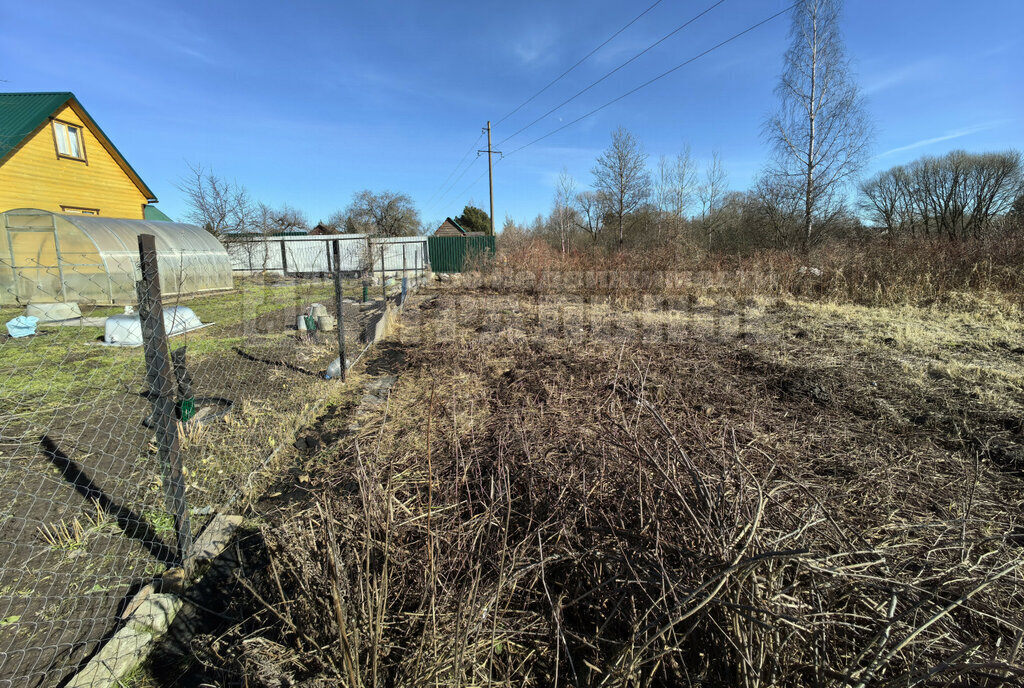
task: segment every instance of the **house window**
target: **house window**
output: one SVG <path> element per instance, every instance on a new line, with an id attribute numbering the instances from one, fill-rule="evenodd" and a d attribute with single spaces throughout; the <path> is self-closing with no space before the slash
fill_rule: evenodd
<path id="1" fill-rule="evenodd" d="M 53 128 L 58 156 L 79 160 L 85 160 L 84 144 L 82 134 L 82 127 L 55 120 L 53 123 Z"/>
<path id="2" fill-rule="evenodd" d="M 99 215 L 99 209 L 94 209 L 62 205 L 61 208 L 62 212 L 70 214 Z"/>

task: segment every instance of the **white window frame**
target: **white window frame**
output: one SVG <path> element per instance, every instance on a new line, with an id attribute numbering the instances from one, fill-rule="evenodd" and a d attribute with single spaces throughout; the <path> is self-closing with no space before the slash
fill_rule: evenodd
<path id="1" fill-rule="evenodd" d="M 98 216 L 100 213 L 99 209 L 74 206 L 61 205 L 62 212 L 68 214 L 77 214 L 93 216 Z"/>
<path id="2" fill-rule="evenodd" d="M 52 123 L 55 145 L 58 157 L 61 157 L 73 160 L 86 161 L 86 156 L 84 144 L 83 127 L 72 123 L 54 119 Z M 71 141 L 72 137 L 77 141 L 79 155 L 75 155 L 72 151 Z"/>

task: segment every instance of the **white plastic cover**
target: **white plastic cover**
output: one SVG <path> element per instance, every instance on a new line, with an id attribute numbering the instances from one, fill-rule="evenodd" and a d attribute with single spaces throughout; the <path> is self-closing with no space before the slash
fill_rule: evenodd
<path id="1" fill-rule="evenodd" d="M 119 346 L 140 346 L 143 342 L 140 315 L 131 315 L 113 315 L 106 319 L 105 326 L 104 343 Z M 178 306 L 163 308 L 164 327 L 168 336 L 179 334 L 202 327 L 204 325 L 191 309 L 187 307 Z"/>

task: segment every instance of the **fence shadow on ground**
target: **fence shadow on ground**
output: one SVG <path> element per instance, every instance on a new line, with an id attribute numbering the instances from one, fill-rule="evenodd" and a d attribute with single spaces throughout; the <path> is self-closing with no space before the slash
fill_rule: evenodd
<path id="1" fill-rule="evenodd" d="M 95 503 L 107 514 L 113 517 L 126 537 L 139 541 L 158 562 L 171 566 L 178 563 L 174 548 L 164 543 L 151 526 L 138 514 L 131 509 L 116 502 L 99 487 L 78 463 L 65 454 L 49 436 L 43 436 L 40 441 L 40 446 L 44 455 L 60 473 L 62 478 L 68 482 L 88 503 Z"/>

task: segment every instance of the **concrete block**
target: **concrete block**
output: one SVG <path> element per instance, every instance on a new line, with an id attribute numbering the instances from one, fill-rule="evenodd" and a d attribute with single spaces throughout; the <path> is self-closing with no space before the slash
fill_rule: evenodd
<path id="1" fill-rule="evenodd" d="M 116 633 L 90 661 L 87 666 L 66 684 L 67 688 L 112 688 L 119 685 L 121 678 L 141 662 L 155 639 L 167 631 L 183 603 L 178 597 L 169 594 L 153 593 L 146 597 L 126 625 Z"/>

